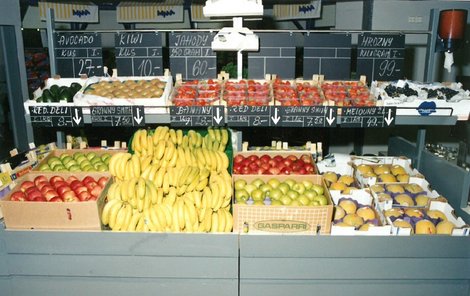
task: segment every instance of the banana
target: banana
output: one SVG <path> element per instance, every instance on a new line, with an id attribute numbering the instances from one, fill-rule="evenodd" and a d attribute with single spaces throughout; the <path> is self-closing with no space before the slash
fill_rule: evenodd
<path id="1" fill-rule="evenodd" d="M 169 162 L 172 158 L 176 150 L 176 148 L 172 141 L 167 141 L 166 143 L 166 147 L 164 155 L 165 160 L 167 160 Z"/>
<path id="2" fill-rule="evenodd" d="M 163 178 L 163 182 L 162 186 L 163 192 L 164 194 L 168 194 L 169 192 L 169 175 L 165 173 Z"/>
<path id="3" fill-rule="evenodd" d="M 145 225 L 145 218 L 143 214 L 142 213 L 137 223 L 136 230 L 138 232 L 144 232 L 146 230 Z"/>
<path id="4" fill-rule="evenodd" d="M 197 185 L 198 185 L 200 181 L 199 182 L 198 177 L 197 174 L 191 183 L 187 185 L 186 192 L 191 192 L 195 190 Z"/>
<path id="5" fill-rule="evenodd" d="M 224 232 L 226 224 L 226 216 L 222 209 L 217 211 L 218 219 L 218 225 L 217 232 Z"/>
<path id="6" fill-rule="evenodd" d="M 127 231 L 128 228 L 133 216 L 133 208 L 129 205 L 127 205 L 126 210 L 126 215 L 123 224 L 121 226 L 120 231 Z"/>
<path id="7" fill-rule="evenodd" d="M 183 131 L 181 129 L 177 129 L 179 130 L 176 130 L 177 140 L 177 145 L 180 146 L 182 145 L 183 137 Z"/>
<path id="8" fill-rule="evenodd" d="M 229 165 L 229 161 L 228 157 L 225 153 L 221 151 L 219 151 L 215 152 L 219 155 L 222 161 L 222 170 L 228 170 Z"/>
<path id="9" fill-rule="evenodd" d="M 125 153 L 120 159 L 119 163 L 115 164 L 118 166 L 117 169 L 116 177 L 121 180 L 124 180 L 124 178 L 126 174 L 126 170 L 127 164 L 130 159 L 132 155 L 129 153 Z"/>
<path id="10" fill-rule="evenodd" d="M 182 230 L 185 228 L 185 224 L 184 207 L 184 203 L 183 199 L 179 198 L 178 198 L 176 202 L 177 206 L 178 216 L 178 223 L 181 230 Z"/>
<path id="11" fill-rule="evenodd" d="M 213 212 L 209 207 L 206 211 L 205 216 L 202 223 L 205 225 L 204 230 L 206 232 L 207 232 L 211 231 L 212 225 L 212 216 Z"/>
<path id="12" fill-rule="evenodd" d="M 145 188 L 145 194 L 143 200 L 143 208 L 150 208 L 152 205 L 152 197 L 151 188 L 146 186 L 144 186 Z M 156 190 L 155 193 L 156 195 Z"/>
<path id="13" fill-rule="evenodd" d="M 147 179 L 153 182 L 154 179 L 155 181 L 155 176 L 159 169 L 159 166 L 158 166 L 154 164 L 152 164 L 151 167 L 152 167 L 150 171 Z"/>
<path id="14" fill-rule="evenodd" d="M 168 228 L 169 227 L 170 227 L 170 231 L 173 223 L 172 210 L 172 205 L 163 203 L 160 205 L 165 217 L 166 223 Z"/>
<path id="15" fill-rule="evenodd" d="M 200 148 L 201 146 L 202 148 L 203 139 L 202 135 L 199 133 L 197 133 L 197 140 L 196 147 Z"/>
<path id="16" fill-rule="evenodd" d="M 165 141 L 161 140 L 156 144 L 156 147 L 154 149 L 154 156 L 157 160 L 161 160 L 163 158 L 165 151 L 166 145 Z"/>
<path id="17" fill-rule="evenodd" d="M 208 134 L 207 134 L 211 140 L 212 141 L 214 141 L 216 139 L 215 135 L 214 128 L 210 127 L 207 128 Z"/>
<path id="18" fill-rule="evenodd" d="M 220 146 L 220 143 L 217 141 L 213 141 L 212 144 L 211 150 L 214 151 L 218 151 Z"/>
<path id="19" fill-rule="evenodd" d="M 200 170 L 199 176 L 199 180 L 201 180 L 209 177 L 210 175 L 210 171 L 206 168 L 204 168 Z"/>
<path id="20" fill-rule="evenodd" d="M 188 165 L 190 165 L 186 163 L 185 153 L 183 148 L 182 147 L 178 147 L 177 150 L 178 155 L 177 164 L 176 166 L 178 167 L 182 167 Z"/>
<path id="21" fill-rule="evenodd" d="M 136 151 L 142 152 L 146 150 L 149 143 L 147 141 L 147 130 L 144 129 L 143 128 L 139 134 L 138 133 L 140 145 L 140 150 L 138 150 Z"/>
<path id="22" fill-rule="evenodd" d="M 140 167 L 141 175 L 143 174 L 150 165 L 152 160 L 152 156 L 150 155 L 148 155 L 148 156 L 140 158 Z"/>
<path id="23" fill-rule="evenodd" d="M 191 213 L 190 213 L 188 208 L 185 204 L 184 211 L 185 229 L 186 232 L 194 232 L 193 225 L 191 217 Z"/>
<path id="24" fill-rule="evenodd" d="M 110 201 L 114 199 L 120 199 L 120 194 L 119 197 L 116 193 L 116 189 L 118 188 L 118 184 L 119 183 L 115 182 L 108 187 L 107 196 L 107 200 Z"/>
<path id="25" fill-rule="evenodd" d="M 111 214 L 113 211 L 117 211 L 122 205 L 122 201 L 118 199 L 114 199 L 108 201 L 103 208 L 101 218 L 101 220 L 104 225 L 108 225 L 111 217 Z M 116 210 L 115 207 L 120 207 Z"/>
<path id="26" fill-rule="evenodd" d="M 157 188 L 161 188 L 163 185 L 163 183 L 164 177 L 166 173 L 166 169 L 165 167 L 161 167 L 156 174 L 153 180 L 154 183 Z"/>
<path id="27" fill-rule="evenodd" d="M 111 224 L 110 226 L 113 231 L 119 231 L 123 225 L 125 221 L 126 217 L 128 213 L 128 210 L 131 210 L 130 205 L 127 203 L 123 203 L 116 216 L 115 220 L 112 226 Z"/>
<path id="28" fill-rule="evenodd" d="M 192 168 L 191 166 L 191 171 L 186 179 L 184 184 L 187 185 L 188 185 L 195 181 L 197 182 L 198 180 L 199 172 L 199 168 L 195 166 L 193 166 Z M 197 185 L 197 183 L 193 186 Z M 191 189 L 190 191 L 192 191 Z"/>
<path id="29" fill-rule="evenodd" d="M 202 202 L 202 207 L 212 208 L 212 193 L 210 187 L 206 187 L 203 189 Z"/>
<path id="30" fill-rule="evenodd" d="M 180 232 L 181 229 L 179 223 L 179 217 L 178 206 L 176 202 L 172 205 L 171 209 L 172 208 L 171 212 L 172 216 L 172 228 L 171 228 L 173 232 Z"/>
<path id="31" fill-rule="evenodd" d="M 151 219 L 151 214 L 153 207 L 142 210 L 144 211 L 143 212 L 143 216 L 145 221 L 145 225 L 147 226 L 150 231 L 159 231 L 161 228 L 159 224 L 154 224 L 158 222 L 157 220 L 156 222 Z"/>
<path id="32" fill-rule="evenodd" d="M 128 194 L 129 190 L 128 189 L 129 185 L 129 181 L 127 180 L 122 182 L 120 186 L 121 200 L 123 201 L 127 201 L 129 200 L 129 196 Z"/>
<path id="33" fill-rule="evenodd" d="M 140 143 L 138 143 L 139 137 L 138 139 L 138 134 L 140 131 L 141 130 L 136 130 L 138 131 L 135 131 L 132 137 L 131 148 L 134 152 L 135 151 L 138 149 L 135 147 L 140 146 Z"/>
<path id="34" fill-rule="evenodd" d="M 157 189 L 154 185 L 150 180 L 144 180 L 145 183 L 144 188 L 145 186 L 145 191 L 144 191 L 147 196 L 147 194 L 149 195 L 150 203 L 152 204 L 156 204 L 158 199 L 157 190 Z"/>
<path id="35" fill-rule="evenodd" d="M 158 213 L 158 205 L 155 205 L 148 210 L 150 219 L 151 219 L 153 225 L 155 225 L 157 230 L 155 231 L 162 231 L 165 229 L 166 225 L 165 221 L 163 220 L 161 220 L 161 218 Z"/>
<path id="36" fill-rule="evenodd" d="M 202 204 L 202 192 L 200 191 L 192 191 L 193 198 L 195 207 L 197 208 L 201 208 Z"/>
<path id="37" fill-rule="evenodd" d="M 128 181 L 127 182 L 127 194 L 126 192 L 127 198 L 128 200 L 133 199 L 136 197 L 136 187 L 138 180 L 137 178 L 133 178 Z"/>
<path id="38" fill-rule="evenodd" d="M 146 181 L 145 179 L 140 177 L 141 178 L 137 178 L 135 190 L 135 196 L 139 199 L 143 199 L 146 193 Z"/>
<path id="39" fill-rule="evenodd" d="M 164 199 L 164 195 L 163 188 L 156 188 L 157 192 L 157 199 L 156 204 L 160 204 L 163 203 Z M 175 197 L 176 199 L 176 196 Z"/>
<path id="40" fill-rule="evenodd" d="M 139 212 L 143 212 L 145 208 L 145 200 L 143 199 L 131 199 L 129 202 L 131 203 L 133 207 L 137 209 Z"/>
<path id="41" fill-rule="evenodd" d="M 226 221 L 224 232 L 228 233 L 232 231 L 233 225 L 233 219 L 232 215 L 228 210 L 224 209 L 223 210 L 225 214 L 225 223 Z"/>
<path id="42" fill-rule="evenodd" d="M 215 138 L 217 142 L 221 142 L 221 133 L 220 128 L 214 128 L 214 130 Z"/>
<path id="43" fill-rule="evenodd" d="M 222 128 L 221 131 L 221 145 L 226 146 L 228 144 L 229 136 L 228 130 L 224 128 Z"/>
<path id="44" fill-rule="evenodd" d="M 220 202 L 219 201 L 220 194 L 220 190 L 217 182 L 216 184 L 215 182 L 210 184 L 211 195 L 211 199 L 212 198 L 210 207 L 215 211 Z"/>
<path id="45" fill-rule="evenodd" d="M 170 204 L 173 204 L 175 202 L 177 195 L 177 191 L 175 187 L 171 186 L 170 188 L 169 186 L 169 191 L 167 195 L 166 196 L 166 200 L 168 200 Z M 162 197 L 163 195 L 163 188 L 162 190 Z"/>
<path id="46" fill-rule="evenodd" d="M 210 231 L 213 232 L 217 232 L 219 227 L 219 220 L 218 222 L 219 217 L 217 212 L 212 212 L 211 227 Z"/>
<path id="47" fill-rule="evenodd" d="M 135 232 L 139 221 L 142 216 L 142 213 L 138 212 L 133 212 L 132 215 L 132 217 L 128 225 L 127 230 L 127 231 L 134 232 Z"/>
<path id="48" fill-rule="evenodd" d="M 201 224 L 202 224 L 204 218 L 207 210 L 211 210 L 206 207 L 199 207 L 198 210 L 198 219 Z"/>
<path id="49" fill-rule="evenodd" d="M 147 144 L 146 151 L 148 156 L 153 156 L 154 152 L 154 149 L 153 140 L 151 135 L 147 135 L 146 140 Z"/>
<path id="50" fill-rule="evenodd" d="M 198 219 L 197 211 L 194 205 L 193 201 L 191 201 L 187 196 L 183 197 L 183 198 L 185 205 L 187 211 L 189 212 L 190 222 L 191 225 L 194 225 L 195 221 L 196 223 Z"/>
<path id="51" fill-rule="evenodd" d="M 169 132 L 171 142 L 175 145 L 177 145 L 177 138 L 176 131 L 174 129 L 170 129 Z"/>
<path id="52" fill-rule="evenodd" d="M 154 132 L 152 136 L 152 142 L 154 146 L 156 146 L 160 138 L 160 135 L 162 131 L 163 126 L 162 128 L 162 126 L 158 126 L 154 131 Z"/>
<path id="53" fill-rule="evenodd" d="M 202 191 L 208 184 L 209 179 L 207 178 L 205 178 L 201 180 L 198 180 L 198 182 L 195 188 L 196 191 Z"/>
<path id="54" fill-rule="evenodd" d="M 173 168 L 177 165 L 178 157 L 177 148 L 175 147 L 173 154 L 171 158 L 168 162 L 168 167 L 172 167 Z"/>
<path id="55" fill-rule="evenodd" d="M 184 148 L 184 151 L 185 161 L 187 165 L 192 165 L 193 163 L 192 164 L 192 159 L 191 155 L 192 153 L 190 148 L 189 147 L 185 147 L 187 148 Z"/>
<path id="56" fill-rule="evenodd" d="M 159 140 L 163 140 L 166 141 L 168 140 L 170 135 L 169 134 L 169 127 L 167 126 L 162 126 L 162 131 L 160 135 L 158 136 L 160 137 Z"/>
<path id="57" fill-rule="evenodd" d="M 189 146 L 189 138 L 186 134 L 185 136 L 184 134 L 181 146 L 184 148 L 188 148 Z"/>
<path id="58" fill-rule="evenodd" d="M 122 156 L 126 153 L 124 152 L 119 152 L 117 153 L 112 155 L 109 161 L 108 166 L 109 171 L 113 177 L 117 175 L 117 164 Z"/>
<path id="59" fill-rule="evenodd" d="M 178 185 L 179 187 L 183 186 L 186 182 L 186 180 L 192 171 L 191 166 L 185 166 L 184 168 L 180 169 L 178 176 Z"/>

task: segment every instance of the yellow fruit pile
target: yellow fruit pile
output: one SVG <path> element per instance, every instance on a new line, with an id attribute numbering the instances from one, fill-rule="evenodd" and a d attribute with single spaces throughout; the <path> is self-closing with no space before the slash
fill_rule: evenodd
<path id="1" fill-rule="evenodd" d="M 152 135 L 143 129 L 135 132 L 131 144 L 134 154 L 120 153 L 113 155 L 109 163 L 110 172 L 114 177 L 114 183 L 110 186 L 107 196 L 108 201 L 102 212 L 102 222 L 114 231 L 205 232 L 230 232 L 234 223 L 230 211 L 232 191 L 231 177 L 228 171 L 229 160 L 224 151 L 229 137 L 227 129 L 209 128 L 205 137 L 191 129 L 185 136 L 181 130 L 174 130 L 167 127 L 157 127 Z"/>

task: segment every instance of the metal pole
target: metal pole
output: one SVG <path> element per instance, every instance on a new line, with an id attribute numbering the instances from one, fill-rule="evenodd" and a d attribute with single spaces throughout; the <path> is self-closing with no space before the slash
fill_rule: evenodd
<path id="1" fill-rule="evenodd" d="M 416 148 L 416 152 L 414 161 L 414 165 L 417 169 L 419 172 L 421 169 L 421 160 L 423 152 L 425 148 L 425 143 L 426 129 L 424 128 L 420 128 L 417 133 Z"/>
<path id="2" fill-rule="evenodd" d="M 425 69 L 424 72 L 424 82 L 434 82 L 434 73 L 436 58 L 436 52 L 435 54 L 436 47 L 436 43 L 438 36 L 437 36 L 439 17 L 439 9 L 432 9 L 430 15 L 430 21 L 429 28 L 430 34 L 428 34 Z"/>
<path id="3" fill-rule="evenodd" d="M 46 22 L 47 34 L 47 38 L 49 53 L 50 66 L 51 76 L 53 77 L 57 74 L 56 69 L 56 62 L 54 46 L 54 33 L 55 25 L 54 10 L 50 7 L 46 12 Z"/>

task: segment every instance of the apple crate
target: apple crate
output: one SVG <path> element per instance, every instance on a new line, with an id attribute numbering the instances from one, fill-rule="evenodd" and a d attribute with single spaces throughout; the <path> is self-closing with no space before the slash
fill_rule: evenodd
<path id="1" fill-rule="evenodd" d="M 102 226 L 100 216 L 105 202 L 105 198 L 111 181 L 111 175 L 107 173 L 55 173 L 31 172 L 17 180 L 17 184 L 3 200 L 0 200 L 0 206 L 3 212 L 5 225 L 7 229 L 36 229 L 59 230 L 101 230 Z M 44 176 L 49 180 L 56 175 L 66 179 L 73 176 L 82 181 L 85 177 L 89 176 L 97 180 L 102 177 L 106 177 L 108 179 L 96 200 L 84 201 L 57 202 L 35 201 L 11 201 L 12 194 L 21 189 L 21 184 L 25 181 L 33 181 L 40 176 Z"/>
<path id="2" fill-rule="evenodd" d="M 233 232 L 238 233 L 261 234 L 298 234 L 302 235 L 309 234 L 330 234 L 333 211 L 333 202 L 321 176 L 317 175 L 304 176 L 296 176 L 295 179 L 291 176 L 270 176 L 248 175 L 233 175 L 233 182 L 242 179 L 249 183 L 258 178 L 266 182 L 271 178 L 275 178 L 282 182 L 288 179 L 292 179 L 296 181 L 308 180 L 323 187 L 325 196 L 328 200 L 328 204 L 321 206 L 287 206 L 257 205 L 237 204 L 234 196 L 233 203 L 233 213 L 234 221 Z"/>
<path id="3" fill-rule="evenodd" d="M 50 152 L 45 158 L 41 160 L 37 166 L 32 171 L 40 171 L 45 172 L 49 171 L 46 166 L 51 166 L 52 159 L 59 158 L 60 161 L 65 155 L 71 156 L 75 161 L 81 170 L 80 163 L 76 160 L 81 153 L 85 157 L 91 162 L 91 157 L 90 159 L 86 156 L 90 153 L 93 153 L 94 157 L 100 157 L 103 162 L 106 166 L 101 166 L 101 172 L 108 172 L 108 167 L 106 163 L 112 155 L 127 150 L 122 150 L 114 149 L 110 150 L 102 149 L 55 149 Z M 96 172 L 100 170 L 92 166 L 91 172 Z M 108 159 L 101 158 L 106 155 L 109 155 Z M 68 167 L 61 161 L 61 162 L 68 171 Z"/>
<path id="4" fill-rule="evenodd" d="M 378 178 L 380 167 L 398 165 L 404 168 L 406 174 L 410 177 L 416 177 L 425 178 L 417 170 L 413 168 L 411 164 L 411 160 L 405 157 L 351 157 L 351 164 L 354 170 L 354 176 L 358 183 L 362 187 L 368 187 L 377 184 L 387 184 Z M 372 171 L 373 174 L 368 175 L 361 172 L 361 167 L 365 166 L 369 167 Z M 397 183 L 398 181 L 393 182 L 386 182 L 388 183 Z"/>
<path id="5" fill-rule="evenodd" d="M 305 162 L 309 162 L 306 175 L 311 175 L 317 173 L 315 164 L 310 151 L 263 151 L 248 151 L 238 152 L 234 154 L 233 163 L 233 174 L 238 175 L 257 174 L 262 175 L 288 175 L 293 174 L 291 169 L 288 174 L 285 172 L 280 171 L 280 167 L 274 163 L 270 165 L 268 160 L 267 166 L 264 166 L 263 162 L 267 163 L 261 159 L 263 156 L 267 156 L 271 159 L 278 157 L 287 158 L 285 157 L 294 156 L 298 159 L 305 155 Z M 240 155 L 245 159 L 248 157 L 253 156 L 253 160 L 246 160 L 245 164 L 239 163 Z M 286 166 L 292 165 L 293 160 L 291 160 Z M 242 168 L 248 166 L 247 170 Z M 302 174 L 294 174 L 301 176 Z M 250 168 L 250 163 L 252 167 Z"/>
<path id="6" fill-rule="evenodd" d="M 387 221 L 383 215 L 382 211 L 374 201 L 370 192 L 368 189 L 357 189 L 359 190 L 354 190 L 349 194 L 345 195 L 336 190 L 330 192 L 333 201 L 336 206 L 338 206 L 341 200 L 346 199 L 352 200 L 359 205 L 368 207 L 374 211 L 375 217 L 371 222 L 376 226 L 370 226 L 365 230 L 359 227 L 347 226 L 343 226 L 335 225 L 343 222 L 342 218 L 335 220 L 335 213 L 333 216 L 333 224 L 331 228 L 331 235 L 391 235 L 391 225 L 387 223 Z"/>

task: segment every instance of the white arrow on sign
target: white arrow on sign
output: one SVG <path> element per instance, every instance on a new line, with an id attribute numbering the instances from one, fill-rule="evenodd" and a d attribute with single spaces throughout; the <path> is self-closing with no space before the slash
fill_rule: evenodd
<path id="1" fill-rule="evenodd" d="M 278 115 L 278 109 L 276 108 L 274 108 L 274 118 L 272 115 L 271 118 L 272 120 L 275 125 L 277 125 L 278 121 L 279 123 L 280 117 Z"/>
<path id="2" fill-rule="evenodd" d="M 388 126 L 390 126 L 390 125 L 394 119 L 395 118 L 391 116 L 392 111 L 390 108 L 388 111 L 388 115 L 386 119 L 385 117 L 385 120 Z"/>
<path id="3" fill-rule="evenodd" d="M 140 124 L 143 119 L 142 115 L 141 117 L 140 114 L 140 108 L 137 108 L 137 116 L 132 117 L 134 118 L 134 120 L 138 123 L 136 124 Z"/>
<path id="4" fill-rule="evenodd" d="M 216 110 L 216 116 L 213 117 L 217 124 L 220 124 L 221 120 L 222 122 L 223 116 L 220 115 L 220 108 L 216 107 L 214 107 Z"/>
<path id="5" fill-rule="evenodd" d="M 74 115 L 73 119 L 77 126 L 78 125 L 79 125 L 82 119 L 83 118 L 79 116 L 78 109 L 75 109 L 75 117 Z"/>
<path id="6" fill-rule="evenodd" d="M 333 116 L 333 109 L 330 108 L 329 111 L 329 115 L 326 119 L 329 125 L 331 126 L 333 122 L 334 122 L 336 118 L 334 117 Z"/>

